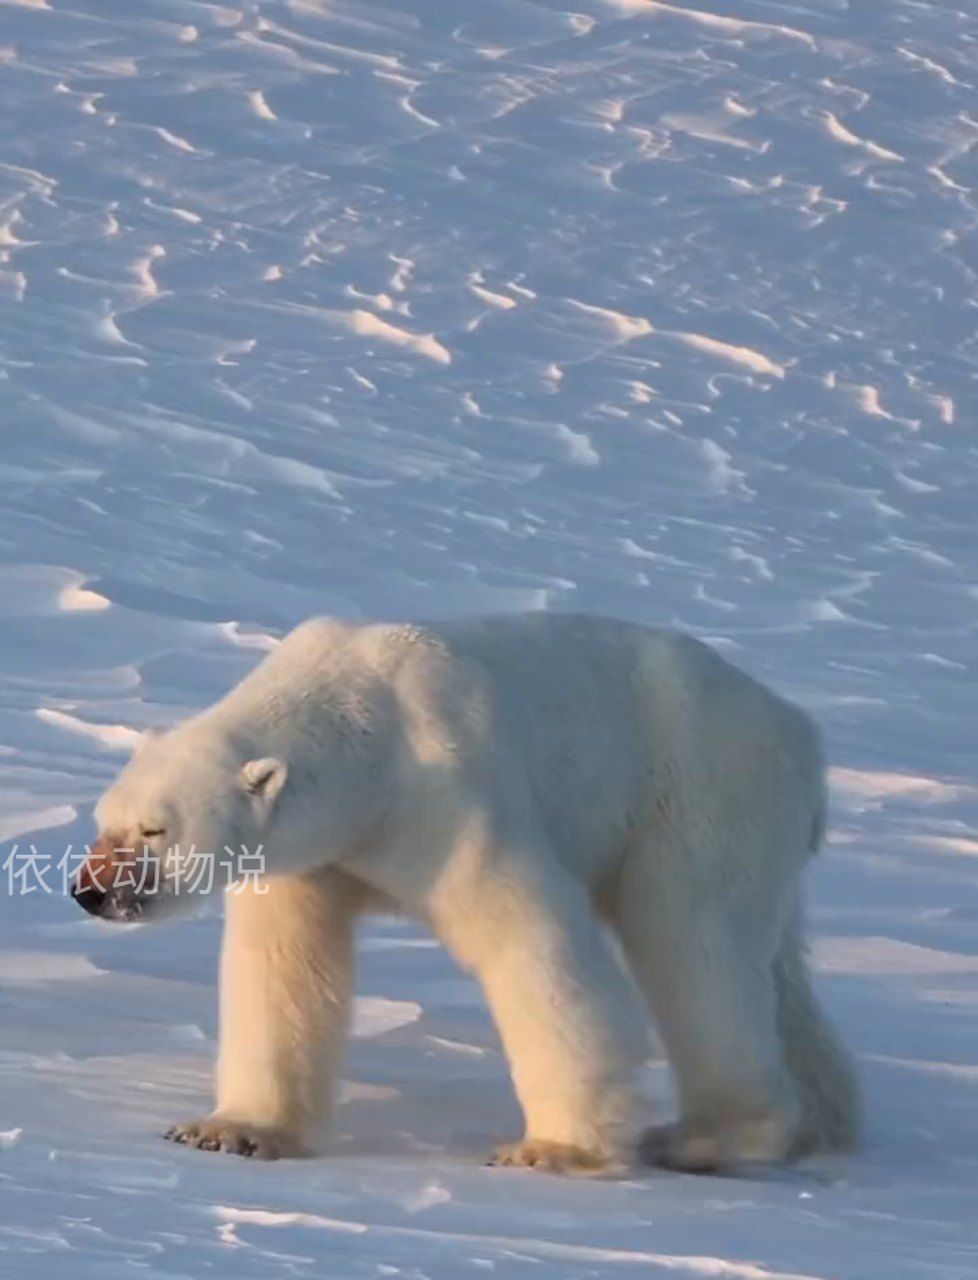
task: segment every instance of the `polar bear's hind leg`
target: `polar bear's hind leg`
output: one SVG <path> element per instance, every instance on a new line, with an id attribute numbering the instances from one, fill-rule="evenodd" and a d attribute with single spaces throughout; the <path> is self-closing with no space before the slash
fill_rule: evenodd
<path id="1" fill-rule="evenodd" d="M 806 961 L 800 923 L 792 920 L 785 932 L 773 965 L 777 1004 L 777 1024 L 782 1051 L 787 1068 L 794 1081 L 801 1104 L 801 1119 L 792 1154 L 798 1157 L 819 1152 L 847 1152 L 858 1147 L 862 1127 L 860 1096 L 853 1066 L 846 1050 L 818 1004 Z"/>
<path id="2" fill-rule="evenodd" d="M 660 901 L 653 922 L 649 915 L 649 899 L 624 878 L 617 923 L 625 954 L 648 1003 L 671 1065 L 680 1109 L 678 1124 L 646 1134 L 639 1151 L 650 1162 L 690 1172 L 710 1172 L 741 1164 L 779 1162 L 789 1156 L 798 1126 L 798 1099 L 783 1061 L 777 1026 L 777 1000 L 769 947 L 765 944 L 763 924 L 749 937 L 737 937 L 723 911 L 688 894 L 666 906 Z"/>

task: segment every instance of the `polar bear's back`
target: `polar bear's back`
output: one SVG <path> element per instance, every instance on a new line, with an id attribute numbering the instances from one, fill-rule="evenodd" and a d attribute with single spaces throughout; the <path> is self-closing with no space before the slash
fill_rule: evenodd
<path id="1" fill-rule="evenodd" d="M 732 828 L 743 814 L 752 824 L 763 813 L 802 847 L 810 843 L 824 806 L 824 770 L 820 737 L 809 716 L 718 654 L 713 648 L 684 633 L 590 615 L 537 613 L 448 623 L 431 628 L 450 652 L 487 672 L 501 746 L 518 760 L 532 785 L 553 838 L 566 850 L 581 849 L 574 861 L 590 857 L 603 841 L 599 862 L 626 848 L 634 831 L 660 824 L 664 805 L 676 814 L 690 800 L 682 819 L 693 826 L 712 801 Z"/>
<path id="2" fill-rule="evenodd" d="M 702 642 L 681 632 L 588 614 L 535 612 L 420 623 L 350 621 L 329 617 L 313 618 L 297 627 L 229 697 L 239 715 L 250 715 L 255 703 L 303 701 L 314 715 L 342 700 L 347 713 L 358 691 L 366 703 L 377 699 L 379 687 L 396 703 L 428 701 L 432 715 L 451 717 L 471 695 L 487 699 L 488 727 L 495 743 L 524 759 L 558 752 L 591 768 L 604 759 L 660 769 L 685 750 L 707 757 L 711 746 L 732 738 L 744 749 L 772 745 L 804 767 L 820 750 L 817 732 L 808 717 Z"/>
<path id="3" fill-rule="evenodd" d="M 681 805 L 683 792 L 699 798 L 692 807 L 702 811 L 709 796 L 730 815 L 752 805 L 789 826 L 791 816 L 776 809 L 797 811 L 799 830 L 808 829 L 823 803 L 821 749 L 817 732 L 806 715 L 721 657 L 714 649 L 683 633 L 590 615 L 538 613 L 447 622 L 422 629 L 463 669 L 471 665 L 486 679 L 495 751 L 514 761 L 529 784 L 552 841 L 581 869 L 590 862 L 598 870 L 627 849 L 635 831 L 661 823 L 662 804 Z"/>
<path id="4" fill-rule="evenodd" d="M 590 615 L 537 612 L 418 624 L 349 622 L 315 618 L 297 628 L 245 683 L 256 682 L 252 696 L 231 695 L 240 714 L 272 685 L 276 701 L 295 701 L 291 726 L 341 710 L 344 717 L 367 713 L 377 722 L 395 719 L 397 733 L 374 733 L 374 740 L 405 742 L 408 762 L 456 761 L 468 784 L 526 798 L 553 845 L 583 873 L 598 872 L 626 849 L 634 832 L 655 823 L 663 805 L 681 805 L 683 795 L 715 798 L 718 806 L 771 808 L 771 794 L 783 791 L 787 804 L 814 811 L 820 803 L 821 771 L 818 738 L 808 718 L 702 643 L 681 633 Z M 401 758 L 394 785 L 411 784 Z"/>

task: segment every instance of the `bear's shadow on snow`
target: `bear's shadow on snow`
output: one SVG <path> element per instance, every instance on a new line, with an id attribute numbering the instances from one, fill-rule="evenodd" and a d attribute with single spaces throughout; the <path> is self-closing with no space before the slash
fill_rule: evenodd
<path id="1" fill-rule="evenodd" d="M 521 1136 L 522 1121 L 509 1078 L 507 1064 L 486 1009 L 424 1010 L 416 1023 L 370 1040 L 356 1040 L 351 1044 L 333 1133 L 324 1151 L 336 1154 L 421 1156 L 445 1152 L 468 1162 L 488 1159 L 496 1143 Z"/>
<path id="2" fill-rule="evenodd" d="M 466 1164 L 484 1163 L 496 1144 L 521 1134 L 521 1116 L 509 1079 L 507 1065 L 488 1011 L 475 992 L 471 1003 L 456 1007 L 440 1005 L 437 994 L 455 967 L 442 948 L 409 953 L 433 979 L 412 982 L 410 959 L 399 976 L 396 995 L 418 1000 L 424 1009 L 416 1022 L 372 1039 L 352 1041 L 343 1077 L 349 1094 L 337 1111 L 332 1137 L 320 1149 L 320 1159 L 385 1156 L 418 1159 L 441 1155 Z M 968 1063 L 967 1034 L 971 1026 L 970 1006 L 911 1000 L 885 982 L 866 975 L 844 975 L 819 980 L 842 1032 L 855 1053 L 866 1104 L 866 1135 L 862 1149 L 854 1156 L 808 1159 L 783 1176 L 808 1182 L 868 1187 L 899 1182 L 927 1167 L 938 1181 L 960 1178 L 963 1165 L 978 1166 L 974 1143 L 978 1125 L 978 1072 Z M 652 1124 L 672 1118 L 673 1104 L 665 1060 L 656 1048 L 646 1079 Z M 390 992 L 390 968 L 383 989 Z"/>

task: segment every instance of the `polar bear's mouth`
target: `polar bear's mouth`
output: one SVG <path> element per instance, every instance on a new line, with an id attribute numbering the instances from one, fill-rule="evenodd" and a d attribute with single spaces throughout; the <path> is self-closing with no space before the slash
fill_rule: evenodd
<path id="1" fill-rule="evenodd" d="M 214 890 L 248 884 L 264 871 L 263 855 L 260 850 L 252 856 L 245 849 L 239 857 L 220 858 L 196 850 L 195 845 L 183 852 L 178 845 L 161 850 L 155 849 L 148 839 L 158 832 L 142 831 L 142 837 L 127 841 L 112 835 L 102 835 L 93 843 L 71 886 L 70 897 L 88 913 L 104 920 L 130 923 L 142 920 L 154 920 L 190 911 Z"/>
<path id="2" fill-rule="evenodd" d="M 76 883 L 71 888 L 70 895 L 85 911 L 102 919 L 120 922 L 130 923 L 139 920 L 152 910 L 156 897 L 112 889 L 104 890 L 95 886 Z"/>
<path id="3" fill-rule="evenodd" d="M 167 896 L 161 860 L 147 843 L 135 840 L 128 842 L 102 834 L 91 847 L 71 886 L 70 896 L 88 913 L 103 919 L 122 922 L 132 922 L 152 913 L 157 900 Z"/>
<path id="4" fill-rule="evenodd" d="M 129 923 L 156 914 L 167 894 L 140 892 L 128 887 L 113 887 L 104 889 L 96 884 L 82 881 L 79 877 L 71 887 L 70 897 L 89 914 L 105 920 Z"/>

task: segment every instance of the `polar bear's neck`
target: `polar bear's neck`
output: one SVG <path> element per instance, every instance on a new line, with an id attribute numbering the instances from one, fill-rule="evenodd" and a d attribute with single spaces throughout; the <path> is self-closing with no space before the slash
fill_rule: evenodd
<path id="1" fill-rule="evenodd" d="M 379 766 L 375 756 L 391 738 L 377 732 L 382 724 L 389 728 L 393 712 L 390 691 L 383 676 L 392 663 L 391 628 L 358 626 L 329 619 L 315 619 L 297 628 L 227 695 L 196 718 L 201 731 L 217 734 L 224 743 L 232 743 L 243 758 L 273 756 L 316 777 L 325 771 L 338 780 L 348 772 L 362 777 L 365 764 L 371 773 Z"/>

